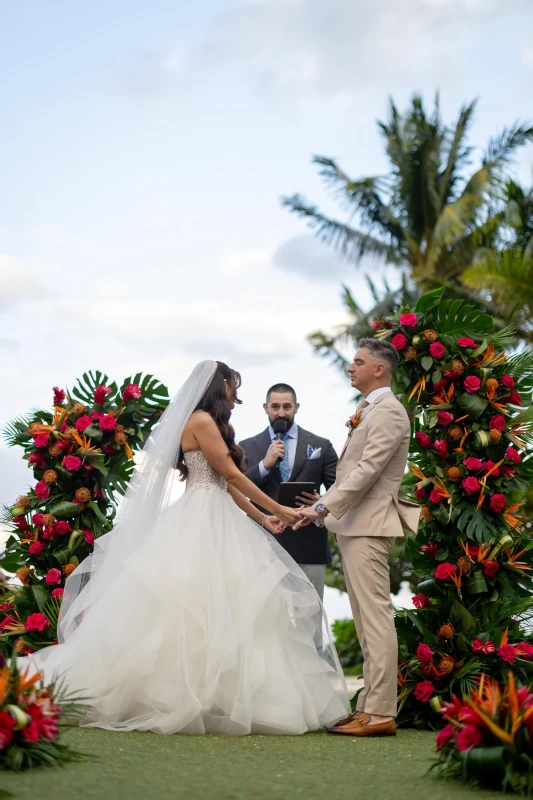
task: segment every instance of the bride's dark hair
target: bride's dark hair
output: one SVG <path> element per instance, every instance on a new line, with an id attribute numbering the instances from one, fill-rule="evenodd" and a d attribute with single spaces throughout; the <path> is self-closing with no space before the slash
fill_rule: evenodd
<path id="1" fill-rule="evenodd" d="M 237 391 L 241 384 L 241 377 L 239 373 L 228 367 L 225 363 L 217 361 L 217 369 L 210 384 L 202 398 L 196 407 L 194 411 L 203 410 L 210 414 L 214 420 L 229 450 L 231 457 L 238 468 L 243 472 L 245 467 L 245 458 L 244 451 L 235 441 L 235 432 L 230 422 L 231 411 L 226 392 L 226 384 L 230 386 L 230 396 L 235 405 L 243 402 L 237 397 Z M 176 466 L 180 473 L 180 480 L 185 480 L 188 475 L 188 470 L 184 460 L 184 455 L 180 446 Z"/>

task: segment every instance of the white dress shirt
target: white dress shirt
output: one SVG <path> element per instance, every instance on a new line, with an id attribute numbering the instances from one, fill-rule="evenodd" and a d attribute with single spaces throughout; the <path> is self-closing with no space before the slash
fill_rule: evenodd
<path id="1" fill-rule="evenodd" d="M 377 388 L 370 392 L 368 396 L 364 398 L 369 405 L 376 400 L 379 396 L 387 392 L 392 391 L 390 386 L 381 387 Z"/>
<path id="2" fill-rule="evenodd" d="M 295 457 L 298 439 L 298 425 L 294 422 L 290 429 L 284 435 L 288 437 L 285 442 L 285 446 L 288 451 L 289 459 L 289 475 L 291 474 L 294 466 Z M 263 460 L 258 464 L 260 474 L 262 481 L 266 478 L 270 470 L 265 467 Z M 271 440 L 271 443 L 276 441 L 276 435 L 273 430 L 272 426 L 269 426 L 269 432 Z"/>

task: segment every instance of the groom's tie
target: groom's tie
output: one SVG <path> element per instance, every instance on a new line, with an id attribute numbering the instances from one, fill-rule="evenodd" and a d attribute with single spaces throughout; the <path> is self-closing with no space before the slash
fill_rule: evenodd
<path id="1" fill-rule="evenodd" d="M 367 400 L 363 399 L 359 404 L 357 408 L 357 411 L 359 414 L 361 418 L 363 414 L 365 409 L 369 406 L 369 404 Z"/>
<path id="2" fill-rule="evenodd" d="M 290 474 L 289 467 L 289 449 L 287 445 L 287 440 L 291 437 L 287 434 L 283 434 L 283 440 L 285 444 L 285 455 L 279 466 L 280 471 L 283 482 L 288 482 Z"/>

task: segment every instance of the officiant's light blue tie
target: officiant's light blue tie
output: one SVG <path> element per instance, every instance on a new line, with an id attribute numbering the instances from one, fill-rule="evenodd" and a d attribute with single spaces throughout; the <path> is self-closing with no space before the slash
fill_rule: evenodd
<path id="1" fill-rule="evenodd" d="M 285 444 L 285 454 L 284 459 L 280 463 L 279 467 L 281 475 L 283 482 L 288 482 L 290 474 L 289 465 L 289 449 L 287 445 L 287 440 L 291 437 L 287 434 L 283 434 L 283 440 Z"/>

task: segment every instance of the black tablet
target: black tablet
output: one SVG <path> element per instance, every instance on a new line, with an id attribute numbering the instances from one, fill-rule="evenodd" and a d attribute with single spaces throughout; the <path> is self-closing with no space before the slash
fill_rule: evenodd
<path id="1" fill-rule="evenodd" d="M 315 484 L 312 482 L 282 482 L 280 485 L 280 491 L 278 501 L 281 505 L 293 508 L 300 507 L 295 498 L 298 496 L 302 496 L 302 492 L 307 492 L 311 494 L 315 491 Z"/>

